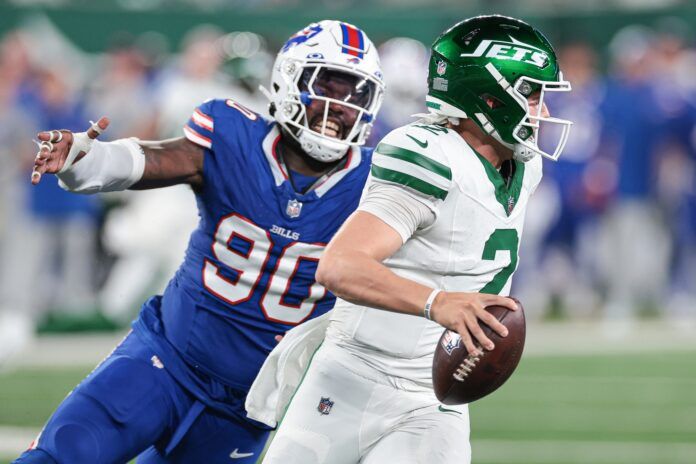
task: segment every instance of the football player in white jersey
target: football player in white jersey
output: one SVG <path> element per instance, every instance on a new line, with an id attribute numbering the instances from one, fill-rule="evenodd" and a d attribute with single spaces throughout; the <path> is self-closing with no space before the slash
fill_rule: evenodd
<path id="1" fill-rule="evenodd" d="M 481 330 L 480 320 L 505 337 L 507 330 L 483 308 L 500 304 L 516 311 L 516 304 L 507 297 L 518 258 L 518 248 L 528 201 L 542 177 L 542 157 L 556 159 L 562 150 L 572 122 L 550 117 L 543 98 L 547 91 L 569 91 L 571 85 L 563 80 L 553 48 L 539 31 L 519 20 L 501 16 L 480 16 L 456 24 L 434 42 L 429 66 L 427 106 L 430 112 L 418 122 L 393 130 L 376 148 L 370 177 L 361 204 L 328 245 L 317 271 L 317 279 L 339 297 L 325 337 L 292 401 L 263 463 L 269 464 L 438 463 L 471 461 L 467 405 L 443 407 L 433 395 L 431 373 L 432 356 L 444 326 L 457 332 L 470 354 L 477 356 L 494 346 Z M 541 123 L 555 126 L 559 138 L 553 150 L 545 150 L 536 143 Z"/>

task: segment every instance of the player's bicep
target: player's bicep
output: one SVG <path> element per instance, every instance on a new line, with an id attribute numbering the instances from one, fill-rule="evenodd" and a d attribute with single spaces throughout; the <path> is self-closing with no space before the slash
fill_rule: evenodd
<path id="1" fill-rule="evenodd" d="M 178 184 L 186 183 L 196 187 L 202 186 L 203 172 L 204 149 L 186 138 L 182 137 L 161 141 L 139 141 L 145 155 L 145 169 L 142 179 L 130 188 L 135 190 L 163 187 Z"/>
<path id="2" fill-rule="evenodd" d="M 325 254 L 346 254 L 361 253 L 381 262 L 396 252 L 402 245 L 402 238 L 398 231 L 377 216 L 367 211 L 355 211 L 348 219 L 333 238 L 325 250 Z"/>

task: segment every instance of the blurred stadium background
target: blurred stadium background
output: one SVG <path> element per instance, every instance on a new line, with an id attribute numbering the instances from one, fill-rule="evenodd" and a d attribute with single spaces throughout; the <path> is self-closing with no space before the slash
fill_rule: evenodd
<path id="1" fill-rule="evenodd" d="M 107 114 L 113 122 L 105 137 L 163 138 L 178 135 L 193 106 L 210 97 L 231 97 L 264 114 L 267 106 L 256 88 L 267 81 L 275 51 L 289 35 L 313 20 L 335 18 L 358 24 L 380 47 L 388 91 L 372 142 L 423 109 L 427 47 L 442 30 L 462 18 L 483 13 L 502 13 L 525 19 L 545 32 L 558 49 L 563 69 L 575 88 L 569 97 L 549 102 L 551 112 L 577 123 L 559 163 L 545 163 L 545 178 L 531 205 L 514 292 L 525 304 L 530 325 L 527 352 L 516 376 L 498 393 L 471 406 L 474 463 L 696 463 L 696 203 L 696 4 L 691 0 L 528 0 L 524 1 L 309 0 L 0 0 L 0 375 L 0 462 L 8 461 L 28 445 L 56 404 L 120 339 L 145 296 L 160 290 L 178 265 L 196 216 L 192 193 L 185 188 L 89 197 L 64 194 L 51 176 L 32 189 L 28 180 L 36 149 L 32 136 L 42 128 L 86 129 L 87 121 Z"/>

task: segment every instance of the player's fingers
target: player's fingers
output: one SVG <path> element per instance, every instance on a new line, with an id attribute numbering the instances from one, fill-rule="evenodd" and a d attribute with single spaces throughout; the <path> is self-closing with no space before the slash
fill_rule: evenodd
<path id="1" fill-rule="evenodd" d="M 49 141 L 42 141 L 39 146 L 39 155 L 43 156 L 47 156 L 53 151 L 55 147 L 53 143 Z"/>
<path id="2" fill-rule="evenodd" d="M 40 142 L 49 141 L 51 140 L 51 131 L 42 131 L 37 134 L 37 138 Z"/>
<path id="3" fill-rule="evenodd" d="M 473 336 L 479 343 L 482 346 L 488 350 L 494 349 L 495 345 L 486 335 L 479 324 L 477 319 L 473 318 L 475 319 L 467 321 L 467 326 L 469 330 Z"/>
<path id="4" fill-rule="evenodd" d="M 492 314 L 487 311 L 483 310 L 478 315 L 479 319 L 487 325 L 493 330 L 501 336 L 505 338 L 508 334 L 508 328 L 503 324 Z"/>
<path id="5" fill-rule="evenodd" d="M 90 128 L 88 129 L 87 134 L 90 139 L 95 139 L 105 130 L 106 130 L 110 122 L 107 117 L 101 117 L 97 122 L 93 122 Z"/>
<path id="6" fill-rule="evenodd" d="M 278 343 L 282 341 L 283 337 L 283 335 L 276 335 L 274 338 L 277 343 L 278 341 Z"/>
<path id="7" fill-rule="evenodd" d="M 50 147 L 45 146 L 41 146 L 36 155 L 34 161 L 34 166 L 41 166 L 45 165 L 50 155 Z"/>
<path id="8" fill-rule="evenodd" d="M 49 131 L 42 131 L 37 134 L 37 138 L 39 142 L 50 142 L 56 144 L 64 140 L 69 141 L 68 136 L 72 134 L 68 131 L 54 130 Z"/>
<path id="9" fill-rule="evenodd" d="M 35 158 L 34 162 L 34 166 L 43 166 L 46 162 L 46 157 L 41 156 L 40 152 Z"/>
<path id="10" fill-rule="evenodd" d="M 43 172 L 44 174 L 46 170 L 46 166 L 45 164 L 41 165 L 40 166 L 35 164 L 31 175 L 31 182 L 34 186 L 40 182 Z"/>
<path id="11" fill-rule="evenodd" d="M 516 302 L 512 299 L 508 297 L 498 296 L 500 295 L 494 295 L 482 294 L 482 301 L 485 306 L 494 306 L 494 305 L 506 307 L 508 309 L 513 311 L 518 310 L 518 306 Z"/>
<path id="12" fill-rule="evenodd" d="M 39 145 L 39 148 L 36 154 L 35 159 L 44 159 L 49 156 L 47 155 L 50 153 L 47 147 L 43 147 L 42 145 Z"/>
<path id="13" fill-rule="evenodd" d="M 63 139 L 63 134 L 61 131 L 57 130 L 51 130 L 50 133 L 50 137 L 49 141 L 53 143 L 58 143 L 62 141 Z"/>
<path id="14" fill-rule="evenodd" d="M 468 330 L 467 330 L 465 326 L 462 330 L 457 330 L 466 349 L 469 354 L 474 355 L 482 354 L 480 350 L 476 347 L 470 334 Z"/>

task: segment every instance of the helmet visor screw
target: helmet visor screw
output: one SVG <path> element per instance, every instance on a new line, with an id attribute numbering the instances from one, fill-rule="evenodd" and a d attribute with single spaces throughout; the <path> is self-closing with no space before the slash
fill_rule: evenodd
<path id="1" fill-rule="evenodd" d="M 522 95 L 527 96 L 531 95 L 532 89 L 530 84 L 526 82 L 522 82 L 520 85 L 519 90 Z"/>

